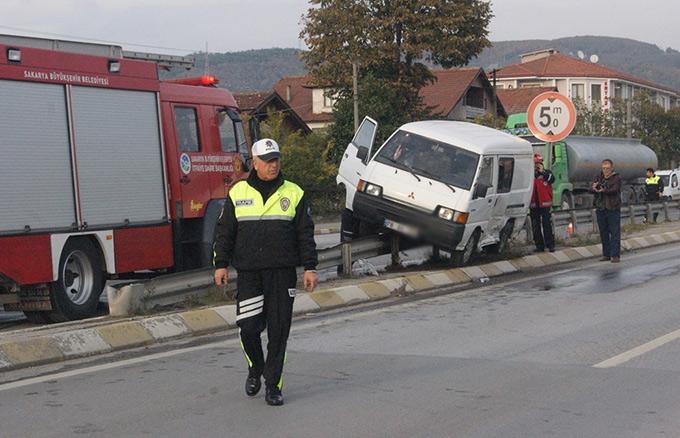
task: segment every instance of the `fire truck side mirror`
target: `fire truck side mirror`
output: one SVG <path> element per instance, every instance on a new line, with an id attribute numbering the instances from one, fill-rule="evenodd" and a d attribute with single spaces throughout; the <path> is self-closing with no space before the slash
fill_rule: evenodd
<path id="1" fill-rule="evenodd" d="M 260 139 L 260 126 L 259 119 L 255 116 L 253 116 L 248 119 L 250 138 L 251 138 L 251 142 L 254 143 Z"/>

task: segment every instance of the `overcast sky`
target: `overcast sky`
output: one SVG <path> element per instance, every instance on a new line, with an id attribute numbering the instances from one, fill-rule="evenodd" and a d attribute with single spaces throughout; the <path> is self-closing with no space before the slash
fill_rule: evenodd
<path id="1" fill-rule="evenodd" d="M 129 49 L 173 53 L 204 50 L 207 42 L 210 53 L 273 47 L 305 48 L 298 38 L 301 17 L 309 5 L 307 0 L 2 0 L 3 11 L 0 15 L 0 33 L 26 34 L 67 39 L 77 37 L 119 43 Z M 582 35 L 601 35 L 631 38 L 655 44 L 664 49 L 669 46 L 680 50 L 680 33 L 677 29 L 680 15 L 680 0 L 493 0 L 492 7 L 495 15 L 490 26 L 492 40 L 543 39 Z"/>

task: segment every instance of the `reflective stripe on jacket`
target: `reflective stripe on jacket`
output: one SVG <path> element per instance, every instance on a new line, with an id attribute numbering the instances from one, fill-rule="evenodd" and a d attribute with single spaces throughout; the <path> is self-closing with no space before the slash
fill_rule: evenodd
<path id="1" fill-rule="evenodd" d="M 316 245 L 314 239 L 314 226 L 303 190 L 298 185 L 282 179 L 282 182 L 264 203 L 261 193 L 246 181 L 239 181 L 231 189 L 216 227 L 213 264 L 218 268 L 226 267 L 230 264 L 238 270 L 245 271 L 275 268 L 292 267 L 302 265 L 307 269 L 315 269 L 317 262 Z"/>
<path id="2" fill-rule="evenodd" d="M 663 192 L 663 184 L 661 180 L 660 176 L 654 175 L 653 176 L 645 179 L 646 199 L 648 201 L 655 201 L 659 200 L 661 192 Z"/>

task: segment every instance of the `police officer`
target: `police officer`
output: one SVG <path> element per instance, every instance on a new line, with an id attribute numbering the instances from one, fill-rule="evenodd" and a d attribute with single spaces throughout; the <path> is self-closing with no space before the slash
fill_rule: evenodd
<path id="1" fill-rule="evenodd" d="M 544 168 L 543 161 L 543 157 L 537 153 L 534 156 L 535 177 L 533 191 L 530 206 L 530 213 L 534 242 L 536 247 L 535 252 L 543 252 L 547 246 L 550 252 L 555 252 L 555 243 L 551 220 L 552 196 L 552 184 L 555 179 L 551 171 Z"/>
<path id="2" fill-rule="evenodd" d="M 647 177 L 645 182 L 646 196 L 646 202 L 657 202 L 660 200 L 661 194 L 663 191 L 663 183 L 660 177 L 654 174 L 654 168 L 646 168 L 646 175 Z M 653 220 L 656 224 L 659 213 L 656 211 L 653 215 Z"/>
<path id="3" fill-rule="evenodd" d="M 245 386 L 247 396 L 255 396 L 261 388 L 261 376 L 265 377 L 266 403 L 275 406 L 283 404 L 282 388 L 283 384 L 282 372 L 286 356 L 286 345 L 290 329 L 297 280 L 296 265 L 304 266 L 303 282 L 305 289 L 311 292 L 317 285 L 317 255 L 314 237 L 314 226 L 304 191 L 297 185 L 284 179 L 280 171 L 280 151 L 277 143 L 270 139 L 262 139 L 253 144 L 252 151 L 254 168 L 246 180 L 240 181 L 231 188 L 215 230 L 214 259 L 216 285 L 226 285 L 228 277 L 227 266 L 231 265 L 238 271 L 236 321 L 240 331 L 241 342 L 248 365 L 248 375 Z M 267 356 L 265 361 L 260 335 L 266 327 L 268 337 Z"/>

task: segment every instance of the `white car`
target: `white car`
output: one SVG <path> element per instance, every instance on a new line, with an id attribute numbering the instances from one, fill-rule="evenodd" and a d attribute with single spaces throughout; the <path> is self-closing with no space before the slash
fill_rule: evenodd
<path id="1" fill-rule="evenodd" d="M 352 219 L 391 229 L 401 234 L 424 241 L 450 251 L 457 264 L 466 264 L 477 249 L 492 246 L 502 252 L 515 231 L 522 228 L 526 219 L 533 187 L 534 175 L 531 144 L 525 140 L 494 129 L 471 123 L 444 120 L 415 122 L 406 124 L 397 129 L 375 153 L 371 154 L 378 122 L 366 117 L 345 152 L 339 170 L 337 181 L 346 191 L 346 213 L 351 211 Z"/>
<path id="2" fill-rule="evenodd" d="M 664 189 L 662 193 L 662 200 L 676 200 L 680 199 L 680 168 L 672 170 L 659 170 L 654 173 L 660 177 L 663 184 Z"/>

